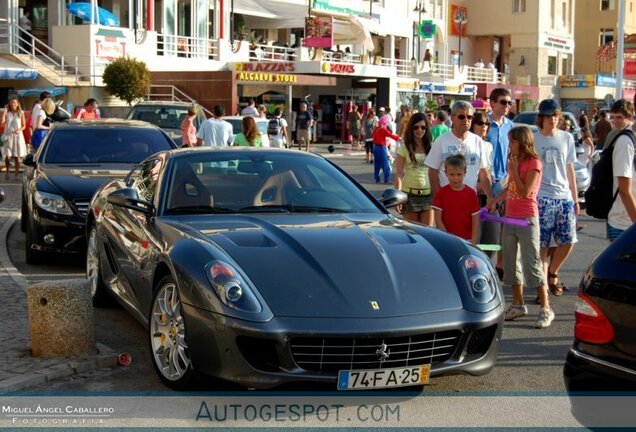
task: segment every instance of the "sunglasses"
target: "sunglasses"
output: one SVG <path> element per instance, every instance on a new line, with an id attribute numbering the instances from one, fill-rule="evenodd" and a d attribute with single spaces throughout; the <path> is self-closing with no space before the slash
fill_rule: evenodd
<path id="1" fill-rule="evenodd" d="M 500 100 L 499 103 L 504 106 L 512 106 L 513 104 L 514 103 L 510 100 Z"/>
<path id="2" fill-rule="evenodd" d="M 473 115 L 468 115 L 460 114 L 456 116 L 460 120 L 467 120 L 465 119 L 471 120 L 473 119 Z"/>
<path id="3" fill-rule="evenodd" d="M 474 124 L 478 126 L 490 126 L 491 123 L 488 121 L 475 121 Z"/>
<path id="4" fill-rule="evenodd" d="M 413 128 L 414 132 L 416 130 L 421 130 L 425 131 L 427 128 L 424 126 L 420 126 L 417 125 L 413 126 Z"/>

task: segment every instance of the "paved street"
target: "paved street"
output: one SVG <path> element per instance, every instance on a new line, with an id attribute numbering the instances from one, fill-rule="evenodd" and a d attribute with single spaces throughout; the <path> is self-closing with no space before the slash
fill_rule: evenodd
<path id="1" fill-rule="evenodd" d="M 514 322 L 506 323 L 496 369 L 488 375 L 480 377 L 458 376 L 434 378 L 424 392 L 560 392 L 564 390 L 561 374 L 564 359 L 572 340 L 574 317 L 573 313 L 576 296 L 576 287 L 585 268 L 607 244 L 604 235 L 604 222 L 592 220 L 584 216 L 580 220 L 588 226 L 578 234 L 580 241 L 561 274 L 562 279 L 571 289 L 560 298 L 551 297 L 556 318 L 552 326 L 544 330 L 533 329 L 538 307 L 533 302 L 535 293 L 529 291 L 525 297 L 531 311 L 529 316 Z M 102 369 L 49 382 L 39 382 L 26 388 L 36 391 L 88 391 L 92 392 L 171 391 L 160 382 L 152 367 L 144 328 L 120 308 L 96 310 L 97 340 L 117 352 L 130 352 L 133 359 L 131 366 Z M 10 258 L 17 269 L 16 278 L 24 276 L 28 282 L 83 276 L 84 261 L 59 260 L 40 266 L 29 266 L 24 263 L 24 237 L 17 220 L 8 230 L 7 245 Z M 350 150 L 345 146 L 338 146 L 333 154 L 326 153 L 326 146 L 315 147 L 343 168 L 378 197 L 386 185 L 373 183 L 372 165 L 365 164 L 363 152 Z M 27 325 L 24 301 L 20 301 L 21 292 L 7 292 L 4 282 L 0 292 L 0 301 L 17 295 L 10 307 L 10 314 L 16 318 L 9 323 L 5 315 L 2 319 L 20 338 L 10 343 L 5 355 L 20 355 L 26 364 L 32 364 L 28 358 L 28 328 L 15 328 Z M 1 207 L 4 220 L 9 220 L 7 210 L 14 210 L 16 215 L 19 208 L 19 185 L 13 183 L 1 185 L 6 189 L 8 199 Z M 0 282 L 10 276 L 0 273 Z M 506 287 L 506 298 L 510 299 L 510 289 Z M 205 388 L 213 391 L 217 387 Z"/>

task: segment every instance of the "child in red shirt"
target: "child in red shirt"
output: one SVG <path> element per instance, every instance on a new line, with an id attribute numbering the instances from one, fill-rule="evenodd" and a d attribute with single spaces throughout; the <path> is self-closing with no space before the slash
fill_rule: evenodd
<path id="1" fill-rule="evenodd" d="M 466 173 L 467 164 L 464 154 L 453 154 L 446 158 L 444 165 L 449 184 L 438 190 L 433 199 L 432 205 L 434 212 L 436 226 L 440 229 L 458 236 L 476 245 L 480 223 L 480 206 L 476 191 L 463 183 Z"/>

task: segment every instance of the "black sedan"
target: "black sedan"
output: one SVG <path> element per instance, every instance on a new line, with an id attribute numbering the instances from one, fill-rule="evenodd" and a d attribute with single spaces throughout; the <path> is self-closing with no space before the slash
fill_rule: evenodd
<path id="1" fill-rule="evenodd" d="M 287 150 L 242 148 L 199 148 L 160 153 L 139 164 L 125 179 L 106 183 L 93 197 L 87 219 L 88 238 L 87 271 L 95 306 L 106 304 L 113 296 L 146 326 L 155 369 L 166 384 L 180 389 L 193 383 L 198 373 L 225 379 L 247 387 L 268 388 L 294 381 L 332 382 L 341 390 L 381 388 L 425 384 L 431 376 L 452 373 L 486 374 L 494 365 L 503 322 L 503 295 L 493 268 L 481 251 L 454 236 L 392 217 L 386 208 L 405 202 L 405 194 L 388 189 L 379 202 L 334 164 L 319 156 Z"/>
<path id="2" fill-rule="evenodd" d="M 28 155 L 23 162 L 27 168 L 23 180 L 21 215 L 21 229 L 26 232 L 26 261 L 31 264 L 41 262 L 46 253 L 69 254 L 81 254 L 86 250 L 85 224 L 86 214 L 91 197 L 100 186 L 111 179 L 125 177 L 134 166 L 156 152 L 177 148 L 165 133 L 158 128 L 143 122 L 114 120 L 82 121 L 72 120 L 66 123 L 55 123 L 35 155 Z"/>
<path id="3" fill-rule="evenodd" d="M 592 395 L 598 392 L 636 392 L 636 225 L 632 225 L 630 229 L 609 245 L 605 251 L 600 254 L 585 274 L 581 282 L 578 300 L 575 311 L 575 341 L 567 356 L 564 368 L 564 377 L 566 388 L 571 395 L 573 413 L 581 420 L 589 420 L 590 416 L 598 420 L 601 414 L 607 416 L 607 410 L 599 410 L 598 401 L 593 398 L 575 397 L 582 392 Z M 628 411 L 624 411 L 633 417 L 633 401 Z M 620 404 L 613 403 L 613 408 L 620 409 Z"/>

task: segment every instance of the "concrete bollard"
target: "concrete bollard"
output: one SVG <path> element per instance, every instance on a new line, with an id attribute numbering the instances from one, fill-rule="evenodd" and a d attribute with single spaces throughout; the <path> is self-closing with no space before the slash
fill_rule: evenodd
<path id="1" fill-rule="evenodd" d="M 32 355 L 36 357 L 61 357 L 76 356 L 96 353 L 93 310 L 88 282 L 82 279 L 38 283 L 30 286 L 26 289 L 32 348 Z"/>

